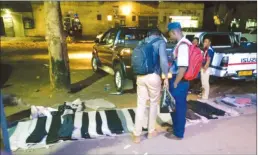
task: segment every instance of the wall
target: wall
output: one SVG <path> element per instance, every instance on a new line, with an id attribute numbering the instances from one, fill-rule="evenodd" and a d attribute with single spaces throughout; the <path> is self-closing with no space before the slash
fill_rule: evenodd
<path id="1" fill-rule="evenodd" d="M 142 4 L 135 2 L 127 2 L 123 1 L 119 2 L 72 2 L 62 1 L 61 4 L 62 15 L 64 16 L 68 13 L 77 13 L 82 24 L 83 28 L 83 35 L 90 36 L 96 36 L 99 32 L 103 32 L 110 28 L 110 27 L 114 26 L 115 20 L 110 21 L 106 20 L 108 15 L 114 15 L 114 8 L 119 6 L 118 10 L 118 14 L 122 16 L 121 6 L 131 6 L 131 14 L 126 17 L 126 26 L 137 26 L 139 21 L 138 16 L 158 16 L 158 25 L 160 29 L 164 32 L 166 31 L 166 27 L 169 21 L 168 18 L 173 15 L 182 16 L 182 15 L 193 16 L 191 15 L 198 16 L 199 22 L 199 27 L 202 28 L 203 18 L 203 10 L 204 6 L 203 3 L 169 2 L 160 2 L 156 7 L 152 7 L 148 5 Z M 44 6 L 43 3 L 32 2 L 32 6 L 35 25 L 35 30 L 27 30 L 26 35 L 31 36 L 44 36 L 45 34 Z M 97 20 L 97 15 L 102 14 L 102 20 Z M 163 23 L 163 16 L 167 16 L 167 21 Z M 132 16 L 136 16 L 136 21 L 132 21 Z"/>
<path id="2" fill-rule="evenodd" d="M 27 29 L 26 32 L 26 36 L 45 36 L 45 19 L 44 14 L 45 14 L 44 10 L 44 6 L 43 2 L 31 2 L 32 8 L 32 15 L 34 20 L 34 24 L 35 28 L 33 29 Z"/>
<path id="3" fill-rule="evenodd" d="M 26 36 L 24 34 L 24 29 L 22 17 L 23 17 L 22 14 L 18 13 L 12 13 L 12 17 L 14 26 L 14 29 L 15 37 L 22 37 Z"/>

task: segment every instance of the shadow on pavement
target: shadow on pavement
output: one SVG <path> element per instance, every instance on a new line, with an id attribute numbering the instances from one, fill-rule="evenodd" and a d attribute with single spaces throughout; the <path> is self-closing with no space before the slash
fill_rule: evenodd
<path id="1" fill-rule="evenodd" d="M 11 74 L 12 74 L 12 70 L 13 70 L 12 66 L 7 64 L 1 64 L 0 62 L 0 74 L 1 72 L 0 81 L 0 88 L 5 88 L 10 86 L 12 85 L 4 85 L 8 80 Z"/>
<path id="2" fill-rule="evenodd" d="M 89 77 L 84 80 L 78 82 L 73 84 L 71 84 L 69 93 L 76 93 L 85 88 L 86 88 L 94 83 L 100 79 L 106 76 L 108 74 L 104 72 L 98 72 L 100 73 L 95 73 Z"/>
<path id="3" fill-rule="evenodd" d="M 24 110 L 11 115 L 6 118 L 7 119 L 8 127 L 9 128 L 14 126 L 18 124 L 18 122 L 26 118 L 29 118 L 31 113 L 31 109 L 26 109 L 28 110 Z"/>
<path id="4" fill-rule="evenodd" d="M 85 155 L 90 153 L 91 150 L 93 152 L 90 154 L 104 154 L 98 149 L 104 148 L 111 147 L 111 146 L 116 144 L 120 142 L 117 140 L 111 139 L 107 138 L 109 139 L 100 139 L 102 140 L 95 139 L 93 140 L 75 141 L 70 142 L 61 146 L 63 147 L 54 152 L 52 152 L 48 155 L 70 155 L 74 154 L 79 155 Z M 117 151 L 115 149 L 114 152 L 110 152 L 107 154 L 113 154 Z M 93 150 L 94 149 L 96 150 Z"/>

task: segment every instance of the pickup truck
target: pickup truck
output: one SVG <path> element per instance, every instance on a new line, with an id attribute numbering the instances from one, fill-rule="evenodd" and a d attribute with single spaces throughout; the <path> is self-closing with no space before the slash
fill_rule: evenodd
<path id="1" fill-rule="evenodd" d="M 257 44 L 253 44 L 248 48 L 240 46 L 240 42 L 238 34 L 227 32 L 198 32 L 196 33 L 186 33 L 186 37 L 190 40 L 194 37 L 198 37 L 200 46 L 202 49 L 204 38 L 207 37 L 211 38 L 212 43 L 211 43 L 213 48 L 215 52 L 212 64 L 211 65 L 211 75 L 217 77 L 223 77 L 238 80 L 242 79 L 246 80 L 251 79 L 256 79 L 257 71 L 256 63 L 257 61 Z"/>
<path id="2" fill-rule="evenodd" d="M 250 42 L 257 42 L 257 27 L 255 27 L 251 29 L 250 30 L 243 33 L 242 34 L 242 38 Z"/>
<path id="3" fill-rule="evenodd" d="M 101 69 L 109 72 L 114 74 L 114 81 L 117 91 L 123 91 L 124 86 L 127 79 L 135 81 L 135 77 L 132 71 L 131 64 L 131 54 L 134 48 L 138 45 L 139 41 L 143 40 L 151 29 L 149 28 L 124 27 L 117 28 L 111 28 L 100 37 L 95 40 L 95 45 L 93 46 L 92 59 L 91 63 L 93 71 L 97 72 Z"/>

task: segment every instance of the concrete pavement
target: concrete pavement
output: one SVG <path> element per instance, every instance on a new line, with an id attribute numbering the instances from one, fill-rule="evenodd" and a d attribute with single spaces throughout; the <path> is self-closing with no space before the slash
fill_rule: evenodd
<path id="1" fill-rule="evenodd" d="M 57 144 L 47 149 L 41 149 L 26 151 L 18 151 L 13 154 L 18 155 L 32 155 L 36 154 L 49 155 L 72 155 L 115 154 L 137 154 L 141 155 L 160 154 L 209 154 L 242 154 L 247 155 L 252 154 L 256 154 L 256 144 L 257 146 L 256 137 L 256 114 L 251 114 L 238 117 L 210 121 L 208 124 L 200 124 L 193 126 L 187 127 L 185 138 L 181 141 L 169 140 L 164 137 L 164 133 L 152 139 L 148 140 L 147 139 L 143 140 L 141 144 L 134 144 L 132 143 L 129 135 L 99 139 L 76 141 L 65 142 Z"/>

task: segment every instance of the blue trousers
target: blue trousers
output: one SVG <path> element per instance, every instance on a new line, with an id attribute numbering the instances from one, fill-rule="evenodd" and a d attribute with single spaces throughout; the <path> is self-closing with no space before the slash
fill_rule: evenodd
<path id="1" fill-rule="evenodd" d="M 176 76 L 175 74 L 171 80 L 170 78 L 169 85 L 169 90 L 171 94 L 175 99 L 176 103 L 176 108 L 175 112 L 172 112 L 171 114 L 173 125 L 173 129 L 174 135 L 180 138 L 183 138 L 184 136 L 186 120 L 187 105 L 187 101 L 186 100 L 188 92 L 189 86 L 189 82 L 187 81 L 180 81 L 176 88 L 174 88 L 174 82 L 176 78 Z"/>

